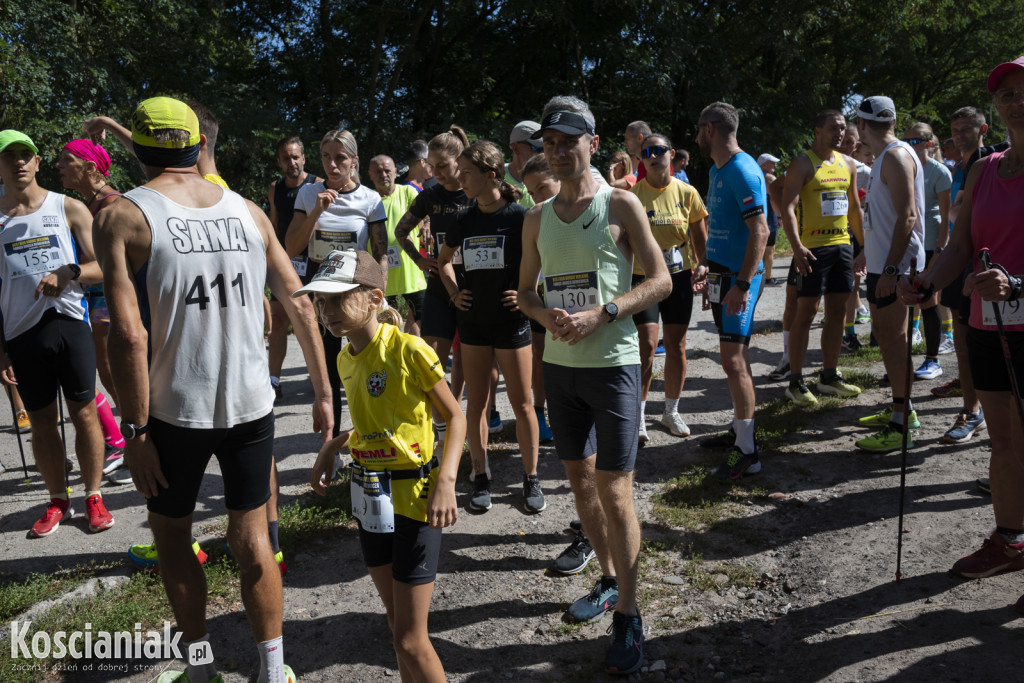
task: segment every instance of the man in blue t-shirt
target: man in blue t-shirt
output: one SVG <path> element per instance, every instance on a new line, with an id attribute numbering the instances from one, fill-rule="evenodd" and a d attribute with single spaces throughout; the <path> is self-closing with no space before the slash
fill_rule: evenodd
<path id="1" fill-rule="evenodd" d="M 729 432 L 700 441 L 702 447 L 731 449 L 728 458 L 713 474 L 719 478 L 736 479 L 759 472 L 761 468 L 754 438 L 755 389 L 749 363 L 749 342 L 755 307 L 762 288 L 763 271 L 762 258 L 769 232 L 766 220 L 767 196 L 764 175 L 754 159 L 740 149 L 736 136 L 739 120 L 735 106 L 722 102 L 715 102 L 704 109 L 699 117 L 697 141 L 702 153 L 715 161 L 709 172 L 708 208 L 709 212 L 709 232 L 706 258 L 698 267 L 694 283 L 705 286 L 719 334 L 721 362 L 727 376 L 734 409 L 733 425 Z"/>

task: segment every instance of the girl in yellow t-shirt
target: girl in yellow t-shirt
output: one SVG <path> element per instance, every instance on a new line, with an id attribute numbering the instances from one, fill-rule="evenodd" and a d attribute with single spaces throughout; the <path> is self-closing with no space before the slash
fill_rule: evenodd
<path id="1" fill-rule="evenodd" d="M 346 336 L 350 343 L 338 354 L 337 365 L 349 405 L 354 428 L 327 443 L 320 449 L 310 477 L 313 490 L 322 495 L 333 480 L 334 454 L 347 444 L 355 462 L 352 476 L 353 514 L 357 519 L 364 561 L 385 607 L 403 680 L 445 681 L 444 669 L 428 638 L 427 621 L 437 567 L 442 528 L 455 524 L 457 517 L 455 482 L 467 425 L 459 405 L 445 381 L 444 369 L 433 350 L 418 337 L 401 332 L 401 318 L 387 306 L 384 295 L 385 280 L 380 265 L 366 251 L 331 251 L 310 283 L 292 296 L 311 293 L 322 324 L 336 337 Z M 440 462 L 434 455 L 431 406 L 444 417 L 449 435 Z"/>

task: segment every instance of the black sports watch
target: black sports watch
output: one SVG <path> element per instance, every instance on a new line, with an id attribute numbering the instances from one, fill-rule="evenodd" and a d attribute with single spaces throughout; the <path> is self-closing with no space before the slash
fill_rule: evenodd
<path id="1" fill-rule="evenodd" d="M 889 276 L 898 276 L 898 267 L 895 265 L 886 265 L 883 270 L 883 274 Z"/>
<path id="2" fill-rule="evenodd" d="M 119 430 L 123 438 L 130 441 L 141 436 L 147 432 L 149 427 L 147 423 L 140 426 L 128 422 L 122 421 L 119 426 Z"/>
<path id="3" fill-rule="evenodd" d="M 76 281 L 78 280 L 81 274 L 81 268 L 78 264 L 70 263 L 66 266 L 68 266 L 72 273 L 71 280 Z"/>
<path id="4" fill-rule="evenodd" d="M 745 293 L 749 291 L 751 284 L 749 281 L 744 280 L 740 279 L 735 279 L 735 286 Z"/>
<path id="5" fill-rule="evenodd" d="M 609 316 L 609 322 L 614 322 L 616 319 L 619 311 L 618 307 L 615 303 L 609 302 L 604 305 L 603 308 L 604 312 Z"/>

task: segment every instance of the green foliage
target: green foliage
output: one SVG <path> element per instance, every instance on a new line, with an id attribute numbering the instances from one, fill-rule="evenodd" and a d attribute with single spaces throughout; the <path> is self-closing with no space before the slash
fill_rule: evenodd
<path id="1" fill-rule="evenodd" d="M 319 171 L 317 142 L 329 128 L 349 127 L 359 140 L 363 164 L 376 153 L 391 153 L 399 164 L 408 141 L 438 133 L 453 123 L 504 145 L 509 129 L 521 118 L 537 119 L 545 101 L 556 93 L 576 93 L 591 103 L 602 138 L 597 165 L 620 146 L 625 124 L 641 118 L 692 152 L 691 177 L 701 188 L 707 164 L 693 144 L 694 124 L 702 108 L 714 100 L 732 101 L 741 112 L 740 144 L 754 154 L 769 150 L 787 159 L 807 145 L 811 117 L 823 107 L 849 107 L 858 95 L 886 94 L 895 98 L 903 123 L 925 119 L 944 137 L 950 112 L 966 103 L 980 106 L 993 118 L 983 80 L 995 63 L 1016 57 L 1024 16 L 1012 2 L 917 0 L 901 3 L 843 0 L 827 4 L 805 0 L 776 3 L 679 0 L 484 0 L 472 4 L 437 0 L 251 1 L 113 0 L 59 3 L 44 0 L 13 0 L 0 7 L 0 126 L 24 129 L 40 144 L 46 167 L 40 180 L 46 187 L 60 188 L 53 164 L 63 143 L 79 134 L 83 119 L 103 113 L 123 122 L 141 98 L 158 94 L 196 98 L 211 107 L 222 124 L 217 151 L 219 169 L 234 189 L 262 203 L 274 174 L 272 143 L 283 134 L 300 134 L 307 143 L 308 170 Z M 116 186 L 122 190 L 142 180 L 135 162 L 112 140 Z"/>

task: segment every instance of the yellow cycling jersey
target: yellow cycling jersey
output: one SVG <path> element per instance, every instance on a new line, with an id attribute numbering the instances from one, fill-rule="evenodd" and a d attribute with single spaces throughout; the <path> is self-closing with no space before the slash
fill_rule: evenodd
<path id="1" fill-rule="evenodd" d="M 372 471 L 414 469 L 431 461 L 434 436 L 431 421 L 431 403 L 426 393 L 445 378 L 444 370 L 435 353 L 421 338 L 402 332 L 392 325 L 381 323 L 371 343 L 357 355 L 353 355 L 350 343 L 338 355 L 337 364 L 349 407 L 354 429 L 349 445 L 352 457 L 358 465 Z M 426 479 L 392 479 L 392 496 L 395 513 L 420 522 L 427 522 L 426 507 L 430 491 L 436 484 L 439 468 L 435 468 Z"/>
<path id="2" fill-rule="evenodd" d="M 642 203 L 648 218 L 653 236 L 664 256 L 670 272 L 693 269 L 696 259 L 689 238 L 689 226 L 705 218 L 708 213 L 695 188 L 673 177 L 665 188 L 656 188 L 649 184 L 645 177 L 630 189 Z M 638 262 L 634 260 L 633 274 L 645 274 Z"/>
<path id="3" fill-rule="evenodd" d="M 801 188 L 798 210 L 798 223 L 800 230 L 800 239 L 804 246 L 809 249 L 828 246 L 849 244 L 848 221 L 849 200 L 848 191 L 852 182 L 852 173 L 843 160 L 841 154 L 835 153 L 831 162 L 825 162 L 808 149 L 805 154 L 814 166 L 815 172 L 811 179 Z"/>

